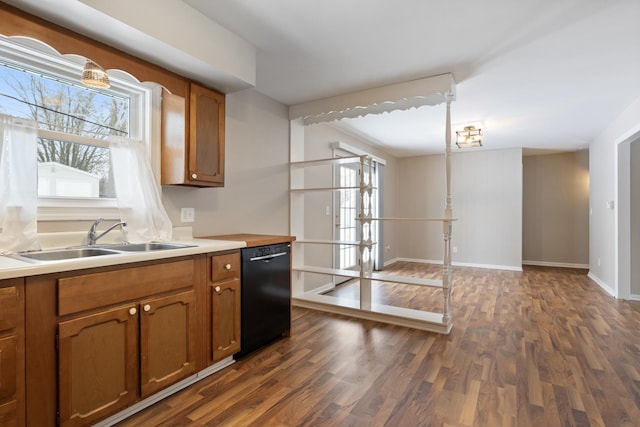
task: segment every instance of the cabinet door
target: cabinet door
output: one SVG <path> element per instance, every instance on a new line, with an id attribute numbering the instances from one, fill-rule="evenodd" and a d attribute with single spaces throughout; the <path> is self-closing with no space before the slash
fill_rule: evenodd
<path id="1" fill-rule="evenodd" d="M 212 347 L 212 354 L 211 358 L 214 363 L 240 351 L 240 279 L 211 284 L 211 303 L 212 311 L 211 315 Z"/>
<path id="2" fill-rule="evenodd" d="M 59 323 L 59 400 L 60 422 L 61 426 L 76 426 L 87 425 L 99 419 L 121 410 L 136 400 L 138 369 L 137 334 L 138 315 L 136 306 L 124 306 Z"/>
<path id="3" fill-rule="evenodd" d="M 24 366 L 25 362 L 24 351 L 24 279 L 19 279 L 0 280 L 0 426 L 11 426 L 24 425 L 25 411 L 25 373 Z"/>
<path id="4" fill-rule="evenodd" d="M 188 180 L 194 184 L 200 183 L 205 185 L 218 186 L 224 186 L 225 101 L 224 95 L 192 83 L 190 93 L 189 116 L 189 139 Z"/>
<path id="5" fill-rule="evenodd" d="M 140 322 L 141 380 L 141 388 L 142 396 L 146 397 L 190 375 L 195 373 L 195 347 L 196 331 L 194 290 L 173 295 L 145 300 L 140 304 L 141 310 Z"/>

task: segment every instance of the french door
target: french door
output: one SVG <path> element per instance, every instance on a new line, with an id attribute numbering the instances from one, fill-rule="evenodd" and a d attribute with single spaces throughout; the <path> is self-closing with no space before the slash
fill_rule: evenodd
<path id="1" fill-rule="evenodd" d="M 335 193 L 334 208 L 334 239 L 342 241 L 359 241 L 362 237 L 360 233 L 360 225 L 357 220 L 358 215 L 361 210 L 361 199 L 358 187 L 360 182 L 360 162 L 335 165 L 335 186 L 342 187 L 355 187 L 354 189 L 340 190 Z M 355 245 L 334 245 L 334 264 L 336 268 L 348 270 L 358 270 L 361 262 L 359 248 Z M 373 216 L 377 216 L 378 210 L 377 178 L 375 162 L 372 177 L 374 188 L 371 203 Z M 374 242 L 379 241 L 376 220 L 371 225 L 371 237 Z M 333 154 L 337 157 L 353 156 L 354 154 L 341 150 L 336 150 Z M 377 251 L 373 250 L 371 254 L 365 254 L 375 258 Z M 365 196 L 365 204 L 369 202 Z"/>

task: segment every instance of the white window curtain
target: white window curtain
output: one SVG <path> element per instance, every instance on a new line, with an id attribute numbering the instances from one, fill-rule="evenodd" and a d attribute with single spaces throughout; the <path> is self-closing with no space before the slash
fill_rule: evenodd
<path id="1" fill-rule="evenodd" d="M 115 137 L 109 137 L 112 170 L 114 179 L 117 201 L 121 219 L 127 223 L 127 238 L 129 242 L 136 243 L 155 241 L 170 241 L 172 236 L 172 224 L 162 204 L 160 187 L 155 178 L 146 154 L 146 148 L 144 142 L 127 138 Z"/>
<path id="2" fill-rule="evenodd" d="M 28 250 L 38 250 L 40 247 L 37 236 L 37 143 L 36 124 L 32 121 L 0 115 L 0 253 L 4 254 L 9 253 Z"/>

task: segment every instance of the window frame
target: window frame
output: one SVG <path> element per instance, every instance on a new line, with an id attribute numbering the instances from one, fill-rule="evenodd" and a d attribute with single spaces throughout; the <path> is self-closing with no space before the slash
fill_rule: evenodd
<path id="1" fill-rule="evenodd" d="M 161 87 L 153 83 L 141 83 L 128 73 L 118 70 L 108 70 L 111 84 L 109 91 L 129 97 L 129 138 L 141 140 L 147 145 L 147 152 L 157 179 L 160 162 L 160 123 Z M 86 59 L 78 55 L 62 55 L 46 44 L 33 39 L 18 37 L 10 37 L 0 36 L 0 53 L 6 62 L 14 63 L 71 81 L 79 80 Z M 39 197 L 38 202 L 38 221 L 94 220 L 98 218 L 111 219 L 120 219 L 116 198 Z M 108 141 L 88 137 L 43 129 L 37 129 L 38 137 L 53 137 L 69 142 L 93 145 L 108 148 Z"/>

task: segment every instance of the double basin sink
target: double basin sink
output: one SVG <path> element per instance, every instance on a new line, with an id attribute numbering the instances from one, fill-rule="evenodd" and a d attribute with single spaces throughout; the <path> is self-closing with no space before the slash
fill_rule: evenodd
<path id="1" fill-rule="evenodd" d="M 86 247 L 81 247 L 18 253 L 11 255 L 11 257 L 24 261 L 37 263 L 85 258 L 89 257 L 138 252 L 145 252 L 160 251 L 185 248 L 194 246 L 185 244 L 162 242 L 151 242 L 149 243 L 141 243 L 121 244 Z"/>

